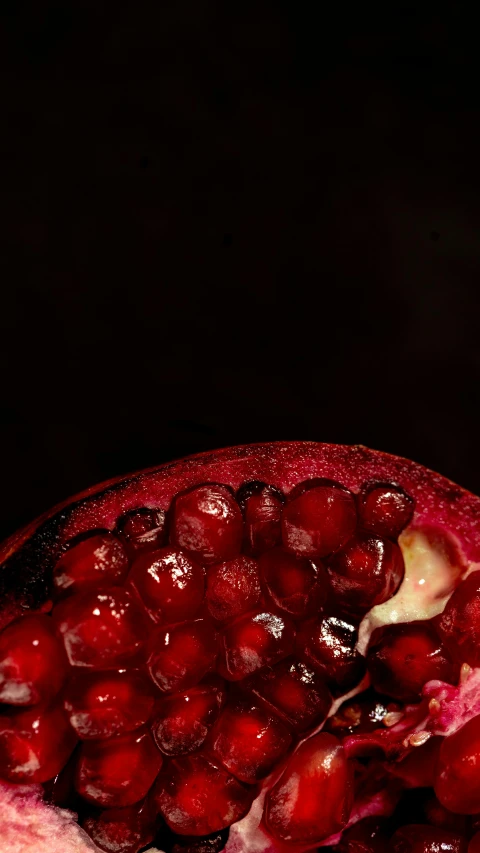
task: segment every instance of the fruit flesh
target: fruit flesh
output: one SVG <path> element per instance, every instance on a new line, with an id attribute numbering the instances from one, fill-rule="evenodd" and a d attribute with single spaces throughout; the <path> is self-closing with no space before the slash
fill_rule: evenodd
<path id="1" fill-rule="evenodd" d="M 285 461 L 286 450 L 282 451 L 284 459 L 276 458 L 275 454 L 276 446 L 255 451 L 255 458 L 248 467 L 248 476 L 242 473 L 238 474 L 240 467 L 245 468 L 245 458 L 252 449 L 231 452 L 231 457 L 219 462 L 217 456 L 210 467 L 210 471 L 206 472 L 202 461 L 201 470 L 197 476 L 196 482 L 215 481 L 224 483 L 234 488 L 249 477 L 271 482 L 287 491 L 301 481 L 317 475 L 339 480 L 347 486 L 355 489 L 373 473 L 375 453 L 369 458 L 369 453 L 363 450 L 322 448 L 317 470 L 312 470 L 311 457 L 317 445 L 289 447 L 290 457 L 289 462 Z M 461 532 L 464 511 L 468 508 L 470 497 L 446 483 L 443 487 L 436 483 L 435 505 L 429 506 L 429 495 L 422 499 L 420 520 L 439 521 L 439 512 L 438 508 L 439 492 L 443 488 L 448 497 L 440 512 L 440 522 L 450 528 Z M 119 514 L 117 509 L 114 519 L 113 514 L 109 523 L 105 526 L 105 514 L 102 519 L 92 517 L 99 512 L 98 501 L 92 511 L 92 506 L 86 513 L 85 522 L 88 516 L 89 529 L 106 526 L 112 530 Z M 462 537 L 462 546 L 466 559 L 471 559 L 475 549 L 475 535 L 470 528 Z M 185 471 L 176 471 L 174 493 L 195 484 L 195 477 L 191 480 L 192 471 L 191 466 L 187 478 L 190 482 L 181 483 Z M 72 536 L 81 531 L 74 528 L 81 522 L 82 508 L 74 519 L 75 509 L 69 522 Z M 413 477 L 413 485 L 418 487 L 425 475 L 425 472 L 409 471 L 409 477 Z M 356 454 L 358 464 L 354 466 L 345 465 L 346 450 Z M 391 462 L 397 476 L 392 473 L 388 478 L 392 480 L 401 480 L 400 467 L 395 461 L 387 458 L 387 462 Z M 381 465 L 383 471 L 379 472 L 385 480 L 385 458 L 376 456 L 376 465 Z M 420 490 L 404 480 L 402 484 L 417 497 Z M 456 524 L 452 524 L 449 517 L 456 504 Z M 100 515 L 108 511 L 108 499 L 100 510 Z M 131 488 L 131 497 L 135 492 L 135 487 L 131 484 L 126 487 L 127 493 Z M 223 477 L 218 470 L 219 465 L 223 468 Z M 297 470 L 303 466 L 303 476 Z M 354 468 L 350 481 L 350 467 Z M 275 477 L 275 466 L 280 476 Z M 278 457 L 283 456 L 278 447 Z M 122 506 L 128 510 L 128 498 L 127 503 Z M 243 466 L 238 465 L 240 458 Z M 347 470 L 349 477 L 344 476 Z M 126 497 L 123 492 L 122 501 Z M 174 496 L 170 493 L 169 499 Z M 163 505 L 167 508 L 167 502 Z"/>

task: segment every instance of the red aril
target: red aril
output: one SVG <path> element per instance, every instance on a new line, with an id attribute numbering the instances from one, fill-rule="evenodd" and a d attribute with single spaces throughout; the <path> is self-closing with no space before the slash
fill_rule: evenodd
<path id="1" fill-rule="evenodd" d="M 454 683 L 458 680 L 459 668 L 453 663 L 438 636 L 432 623 L 426 622 L 412 622 L 392 625 L 373 631 L 367 657 L 367 665 L 374 687 L 380 692 L 405 702 L 414 702 L 419 700 L 424 685 L 431 680 L 439 680 L 449 683 Z"/>
<path id="2" fill-rule="evenodd" d="M 165 624 L 193 618 L 197 613 L 203 601 L 205 589 L 205 573 L 203 567 L 186 554 L 173 548 L 167 547 L 141 555 L 135 560 L 127 581 L 135 590 L 154 621 Z"/>
<path id="3" fill-rule="evenodd" d="M 470 841 L 468 848 L 468 853 L 480 853 L 480 832 L 476 832 Z"/>
<path id="4" fill-rule="evenodd" d="M 158 823 L 156 811 L 151 800 L 147 799 L 132 806 L 107 809 L 94 816 L 87 817 L 83 822 L 82 826 L 94 843 L 105 853 L 137 853 L 154 839 L 156 828 Z"/>
<path id="5" fill-rule="evenodd" d="M 195 685 L 214 667 L 218 652 L 218 645 L 216 632 L 210 620 L 205 617 L 189 622 L 184 622 L 164 627 L 160 626 L 153 631 L 147 647 L 148 666 L 152 679 L 162 692 L 171 693 L 184 690 Z"/>
<path id="6" fill-rule="evenodd" d="M 404 576 L 404 562 L 399 546 L 387 539 L 364 533 L 359 533 L 349 540 L 346 545 L 329 560 L 327 568 L 331 586 L 337 601 L 345 612 L 354 615 L 362 615 L 374 606 L 385 602 L 395 594 Z"/>
<path id="7" fill-rule="evenodd" d="M 237 681 L 267 666 L 271 666 L 290 654 L 294 648 L 295 631 L 292 623 L 287 618 L 267 611 L 243 615 L 229 627 L 224 630 L 221 641 L 222 647 L 222 652 L 218 665 L 218 671 L 225 678 L 232 681 Z"/>
<path id="8" fill-rule="evenodd" d="M 297 637 L 297 652 L 300 658 L 304 659 L 311 667 L 325 678 L 337 691 L 341 690 L 345 692 L 356 683 L 359 683 L 365 672 L 365 663 L 363 657 L 356 651 L 357 633 L 356 628 L 347 620 L 334 616 L 305 623 Z"/>
<path id="9" fill-rule="evenodd" d="M 172 830 L 182 835 L 203 836 L 224 828 L 239 820 L 248 811 L 254 791 L 236 780 L 233 776 L 205 757 L 198 755 L 193 757 L 177 758 L 171 761 L 157 780 L 155 791 L 155 800 L 165 821 Z"/>
<path id="10" fill-rule="evenodd" d="M 441 746 L 436 771 L 434 784 L 436 796 L 443 806 L 453 812 L 461 814 L 472 814 L 480 812 L 480 716 L 476 716 L 454 733 L 444 739 Z"/>
<path id="11" fill-rule="evenodd" d="M 296 619 L 300 619 L 317 614 L 321 609 L 327 598 L 329 586 L 324 568 L 318 560 L 314 562 L 306 558 L 300 558 L 286 552 L 280 548 L 274 548 L 263 554 L 259 560 L 260 575 L 268 600 L 278 609 Z"/>
<path id="12" fill-rule="evenodd" d="M 129 554 L 134 557 L 141 553 L 159 548 L 167 542 L 167 514 L 164 510 L 141 507 L 126 512 L 118 519 L 115 532 L 124 544 Z"/>
<path id="13" fill-rule="evenodd" d="M 77 542 L 73 540 L 70 546 L 62 555 L 56 564 L 53 571 L 53 580 L 55 588 L 60 592 L 77 591 L 98 586 L 110 586 L 123 583 L 129 570 L 129 560 L 127 552 L 122 544 L 114 535 L 106 531 L 88 537 Z"/>
<path id="14" fill-rule="evenodd" d="M 226 690 L 223 682 L 220 678 L 213 676 L 189 690 L 166 699 L 157 706 L 156 716 L 152 723 L 152 731 L 159 749 L 168 756 L 178 756 L 188 754 L 197 750 L 202 746 L 225 701 Z"/>
<path id="15" fill-rule="evenodd" d="M 320 479 L 314 479 L 300 484 L 289 494 L 282 515 L 282 535 L 285 548 L 290 552 L 297 555 L 311 558 L 324 557 L 337 550 L 346 543 L 355 530 L 356 522 L 356 513 L 353 495 L 339 483 Z"/>
<path id="16" fill-rule="evenodd" d="M 253 785 L 268 775 L 290 746 L 291 736 L 284 724 L 276 717 L 252 702 L 242 701 L 228 704 L 216 722 L 210 740 L 210 747 L 216 759 L 239 780 Z"/>
<path id="17" fill-rule="evenodd" d="M 454 658 L 460 663 L 466 663 L 473 667 L 480 666 L 480 571 L 475 571 L 459 585 L 450 598 L 442 614 L 438 619 L 438 629 L 440 636 Z"/>
<path id="18" fill-rule="evenodd" d="M 260 701 L 299 733 L 304 732 L 321 724 L 325 719 L 331 707 L 332 698 L 324 680 L 304 663 L 291 658 L 281 662 L 275 666 L 261 671 L 245 684 Z"/>
<path id="19" fill-rule="evenodd" d="M 415 507 L 415 500 L 400 486 L 393 483 L 373 483 L 365 483 L 357 496 L 357 509 L 361 526 L 366 530 L 381 536 L 396 539 L 405 527 L 411 522 Z"/>
<path id="20" fill-rule="evenodd" d="M 16 706 L 33 705 L 53 698 L 59 691 L 67 675 L 68 663 L 61 641 L 57 638 L 51 618 L 45 615 L 29 615 L 12 622 L 0 635 L 0 702 Z"/>
<path id="21" fill-rule="evenodd" d="M 56 776 L 66 763 L 76 745 L 76 736 L 69 724 L 67 716 L 60 705 L 49 707 L 40 705 L 27 709 L 15 710 L 5 715 L 0 715 L 0 778 L 19 783 L 44 782 Z"/>
<path id="22" fill-rule="evenodd" d="M 319 845 L 380 843 L 368 821 L 391 819 L 394 827 L 435 818 L 421 806 L 432 794 L 417 788 L 437 783 L 437 754 L 480 709 L 480 674 L 463 663 L 474 662 L 475 643 L 462 625 L 462 606 L 475 629 L 475 588 L 460 580 L 480 563 L 479 500 L 416 464 L 358 447 L 346 448 L 307 443 L 268 445 L 217 451 L 96 488 L 16 535 L 0 550 L 1 625 L 39 613 L 53 625 L 69 650 L 69 675 L 63 683 L 50 655 L 44 654 L 45 685 L 60 681 L 58 704 L 71 694 L 71 712 L 100 727 L 60 767 L 52 728 L 43 727 L 51 711 L 42 696 L 36 719 L 40 733 L 49 730 L 47 759 L 54 761 L 44 792 L 79 813 L 101 847 L 143 844 L 133 831 L 151 787 L 153 811 L 168 819 L 152 842 L 158 849 L 188 853 L 242 853 L 306 853 Z M 356 695 L 368 686 L 364 657 L 373 631 L 393 624 L 440 624 L 441 653 L 456 673 L 452 684 L 438 667 L 438 648 L 406 653 L 416 685 L 415 702 L 394 701 L 396 678 L 391 693 Z M 54 568 L 103 536 L 126 556 L 131 580 L 97 571 L 103 579 L 93 587 L 72 583 L 50 617 Z M 39 796 L 39 788 L 0 782 L 0 835 L 9 839 L 12 825 L 24 826 L 25 803 Z M 151 570 L 159 552 L 186 560 L 153 579 Z M 135 676 L 152 683 L 121 695 L 111 685 L 121 667 L 124 687 Z M 54 812 L 46 823 L 48 807 L 38 802 L 29 812 L 38 814 L 38 827 L 73 819 Z M 51 853 L 38 832 L 32 829 L 32 853 Z M 22 735 L 24 752 L 38 744 L 25 722 Z M 458 638 L 448 599 L 457 586 Z M 9 727 L 18 712 L 3 704 L 0 723 Z M 73 794 L 67 778 L 73 763 L 80 793 Z M 328 596 L 321 583 L 320 560 L 328 566 Z M 453 833 L 464 827 L 451 822 L 433 827 Z M 452 773 L 453 759 L 441 763 L 442 773 Z M 112 594 L 111 606 L 90 597 Z M 405 561 L 405 577 L 401 581 L 399 549 Z M 341 733 L 343 745 L 331 740 L 331 731 Z M 134 742 L 138 736 L 146 742 L 145 751 Z M 75 684 L 92 684 L 84 694 Z M 67 839 L 61 853 L 73 853 Z M 152 709 L 150 690 L 159 697 Z M 18 660 L 27 650 L 22 640 Z"/>
<path id="23" fill-rule="evenodd" d="M 283 494 L 276 488 L 261 481 L 252 481 L 242 485 L 235 496 L 244 514 L 245 526 L 245 551 L 254 555 L 258 555 L 281 543 L 281 516 L 283 504 L 285 499 Z"/>
<path id="24" fill-rule="evenodd" d="M 333 735 L 321 733 L 303 743 L 289 760 L 280 778 L 267 794 L 265 809 L 265 823 L 274 838 L 282 841 L 312 846 L 344 828 L 349 818 L 353 800 L 353 771 L 341 745 Z"/>
<path id="25" fill-rule="evenodd" d="M 86 671 L 72 676 L 67 686 L 64 696 L 64 705 L 72 727 L 80 739 L 92 739 L 105 738 L 135 729 L 147 722 L 153 710 L 155 698 L 153 686 L 147 682 L 145 678 L 133 670 L 94 672 Z"/>
<path id="26" fill-rule="evenodd" d="M 162 765 L 162 758 L 154 743 L 152 736 L 146 728 L 140 728 L 135 731 L 102 740 L 84 742 L 81 747 L 76 773 L 75 785 L 79 794 L 87 801 L 104 808 L 130 806 L 144 798 L 152 785 Z"/>
<path id="27" fill-rule="evenodd" d="M 391 841 L 391 847 L 392 853 L 467 853 L 467 840 L 459 834 L 435 827 L 411 824 L 400 828 L 394 835 Z"/>
<path id="28" fill-rule="evenodd" d="M 468 834 L 470 818 L 466 816 L 453 813 L 440 804 L 436 796 L 432 795 L 424 804 L 424 811 L 427 822 L 431 825 L 464 835 Z M 437 740 L 442 741 L 439 737 Z"/>
<path id="29" fill-rule="evenodd" d="M 145 616 L 138 604 L 134 601 L 129 592 L 120 587 L 113 587 L 99 591 L 90 591 L 74 595 L 54 609 L 53 616 L 70 662 L 72 666 L 97 668 L 95 669 L 116 668 L 132 660 L 140 651 L 148 633 Z"/>
<path id="30" fill-rule="evenodd" d="M 224 485 L 204 484 L 177 496 L 174 501 L 172 513 L 171 541 L 174 546 L 190 552 L 202 563 L 209 564 L 226 561 L 234 558 L 240 552 L 243 534 L 243 522 L 240 509 L 231 491 Z"/>
<path id="31" fill-rule="evenodd" d="M 208 609 L 213 618 L 220 622 L 229 622 L 246 612 L 255 609 L 259 602 L 261 593 L 258 565 L 257 561 L 247 556 L 239 556 L 232 560 L 209 567 L 207 574 L 207 585 L 206 598 Z"/>

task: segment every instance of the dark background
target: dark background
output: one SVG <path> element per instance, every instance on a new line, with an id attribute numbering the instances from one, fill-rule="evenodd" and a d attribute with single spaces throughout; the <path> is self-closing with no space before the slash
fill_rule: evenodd
<path id="1" fill-rule="evenodd" d="M 384 8 L 317 3 L 317 14 L 300 2 L 173 0 L 149 2 L 61 2 L 4 0 L 1 14 L 1 301 L 0 312 L 1 534 L 6 534 L 55 502 L 99 480 L 195 451 L 236 443 L 293 438 L 365 444 L 415 458 L 475 490 L 480 490 L 477 405 L 480 359 L 477 303 L 480 267 L 479 220 L 479 51 L 468 4 L 388 3 Z"/>

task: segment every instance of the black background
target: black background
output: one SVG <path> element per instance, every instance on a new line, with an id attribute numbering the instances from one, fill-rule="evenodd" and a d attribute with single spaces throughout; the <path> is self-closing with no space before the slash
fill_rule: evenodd
<path id="1" fill-rule="evenodd" d="M 53 503 L 97 481 L 192 452 L 235 443 L 292 438 L 366 444 L 417 459 L 475 490 L 480 490 L 477 406 L 480 360 L 477 305 L 480 267 L 478 61 L 477 34 L 466 3 L 383 4 L 385 8 L 318 3 L 316 13 L 300 2 L 172 0 L 165 2 L 62 2 L 3 0 L 1 16 L 1 305 L 0 310 L 1 534 L 7 534 Z"/>

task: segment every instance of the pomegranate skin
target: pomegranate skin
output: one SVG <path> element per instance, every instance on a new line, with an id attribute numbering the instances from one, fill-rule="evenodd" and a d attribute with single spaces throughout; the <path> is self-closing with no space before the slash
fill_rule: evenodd
<path id="1" fill-rule="evenodd" d="M 444 807 L 450 811 L 460 814 L 474 814 L 480 812 L 480 716 L 476 716 L 456 732 L 443 740 L 440 750 L 435 776 L 434 788 L 437 798 Z"/>
<path id="2" fill-rule="evenodd" d="M 353 799 L 353 769 L 346 757 L 343 748 L 334 736 L 326 733 L 321 733 L 303 743 L 290 759 L 282 775 L 267 795 L 265 809 L 265 821 L 267 828 L 274 837 L 284 842 L 312 845 L 343 829 L 349 817 Z"/>

